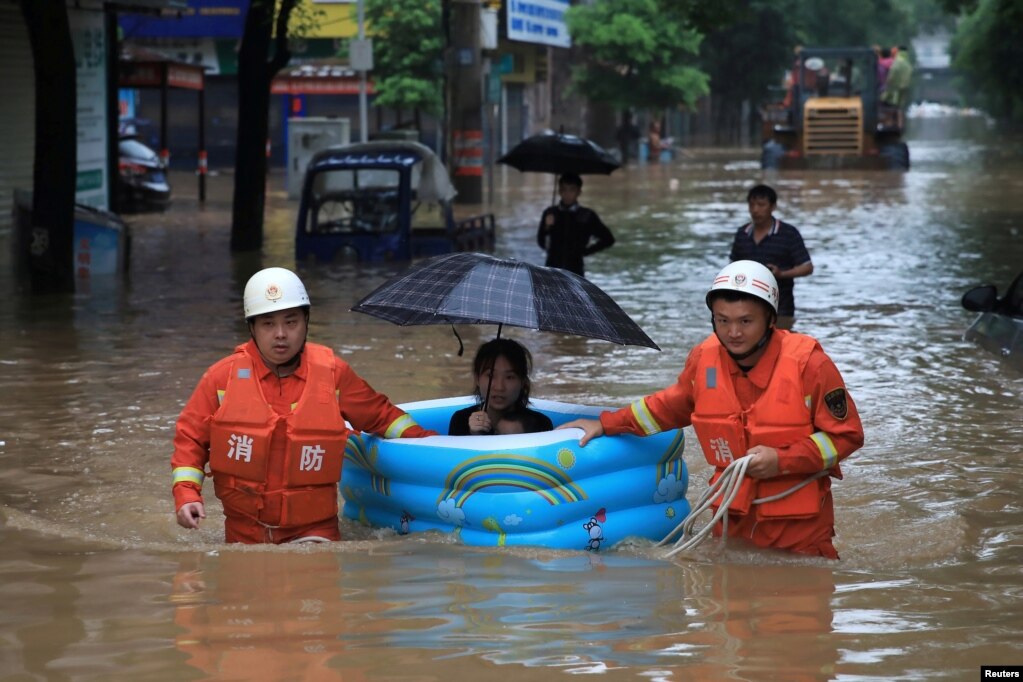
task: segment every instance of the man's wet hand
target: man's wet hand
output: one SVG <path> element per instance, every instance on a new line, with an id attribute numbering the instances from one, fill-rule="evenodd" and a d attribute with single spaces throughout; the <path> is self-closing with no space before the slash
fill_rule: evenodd
<path id="1" fill-rule="evenodd" d="M 604 435 L 604 430 L 600 421 L 592 419 L 577 419 L 568 422 L 557 427 L 557 429 L 578 428 L 583 430 L 584 434 L 579 441 L 580 446 L 585 446 L 590 440 Z"/>
<path id="2" fill-rule="evenodd" d="M 191 502 L 183 505 L 177 510 L 176 515 L 177 523 L 184 528 L 193 529 L 198 529 L 200 521 L 206 518 L 203 502 Z"/>
<path id="3" fill-rule="evenodd" d="M 778 453 L 776 449 L 761 444 L 750 449 L 748 453 L 750 461 L 746 470 L 747 475 L 757 479 L 771 478 L 779 475 L 780 471 L 778 459 Z"/>

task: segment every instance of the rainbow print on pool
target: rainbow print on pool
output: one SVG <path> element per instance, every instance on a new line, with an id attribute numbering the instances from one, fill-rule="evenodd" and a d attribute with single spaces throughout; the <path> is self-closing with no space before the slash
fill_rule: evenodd
<path id="1" fill-rule="evenodd" d="M 455 533 L 469 545 L 534 545 L 554 548 L 598 551 L 633 536 L 659 541 L 690 513 L 687 498 L 688 474 L 682 458 L 684 439 L 681 429 L 646 437 L 622 436 L 597 438 L 582 449 L 578 444 L 579 429 L 503 436 L 438 436 L 422 439 L 383 439 L 365 433 L 348 439 L 341 483 L 345 516 L 376 527 L 389 527 L 402 534 L 432 530 Z M 469 396 L 402 404 L 420 425 L 445 434 L 452 412 L 473 403 Z M 596 417 L 604 408 L 533 399 L 530 406 L 548 415 L 556 426 L 578 417 Z"/>

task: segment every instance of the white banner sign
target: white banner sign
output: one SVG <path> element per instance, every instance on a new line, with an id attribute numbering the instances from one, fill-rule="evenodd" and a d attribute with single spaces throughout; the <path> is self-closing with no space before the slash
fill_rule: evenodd
<path id="1" fill-rule="evenodd" d="M 569 0 L 507 0 L 507 37 L 512 40 L 562 47 L 571 47 L 571 41 L 563 15 L 570 5 Z"/>
<path id="2" fill-rule="evenodd" d="M 68 15 L 74 48 L 76 68 L 77 121 L 77 165 L 76 202 L 103 209 L 109 208 L 107 178 L 107 156 L 106 47 L 103 16 L 101 12 L 78 10 L 68 7 Z"/>

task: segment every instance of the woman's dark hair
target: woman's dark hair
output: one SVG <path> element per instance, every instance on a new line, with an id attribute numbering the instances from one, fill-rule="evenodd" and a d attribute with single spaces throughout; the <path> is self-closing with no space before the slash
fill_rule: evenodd
<path id="1" fill-rule="evenodd" d="M 513 371 L 522 381 L 522 388 L 516 405 L 517 409 L 525 409 L 528 403 L 531 385 L 529 374 L 532 368 L 532 357 L 528 349 L 518 342 L 511 339 L 499 338 L 484 343 L 478 350 L 473 363 L 473 374 L 475 386 L 475 394 L 480 403 L 484 402 L 477 378 L 483 373 L 492 370 L 498 357 L 504 356 L 511 366 Z"/>

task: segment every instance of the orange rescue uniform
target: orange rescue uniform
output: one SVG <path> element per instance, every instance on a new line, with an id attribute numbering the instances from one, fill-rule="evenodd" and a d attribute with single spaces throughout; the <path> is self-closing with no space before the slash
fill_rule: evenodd
<path id="1" fill-rule="evenodd" d="M 176 509 L 189 502 L 202 502 L 202 485 L 208 470 L 213 476 L 216 496 L 224 503 L 226 542 L 279 543 L 310 535 L 339 541 L 337 487 L 348 430 L 345 419 L 356 429 L 392 438 L 436 435 L 422 428 L 385 396 L 375 391 L 329 348 L 307 342 L 298 368 L 290 375 L 280 378 L 264 363 L 252 339 L 206 371 L 178 419 L 172 458 L 173 488 Z"/>
<path id="2" fill-rule="evenodd" d="M 857 410 L 835 365 L 812 337 L 775 329 L 762 357 L 748 373 L 741 370 L 713 334 L 692 350 L 676 384 L 614 412 L 605 412 L 599 417 L 606 434 L 646 435 L 693 424 L 707 459 L 715 468 L 715 478 L 732 459 L 744 456 L 753 445 L 764 445 L 777 449 L 780 475 L 773 478 L 749 482 L 729 509 L 728 536 L 745 538 L 757 545 L 835 559 L 839 558 L 831 540 L 834 535 L 834 514 L 829 477 L 842 478 L 839 462 L 863 445 L 863 429 Z M 751 506 L 752 499 L 780 493 L 810 476 L 826 470 L 830 473 L 778 502 Z M 720 522 L 714 534 L 722 533 Z"/>

